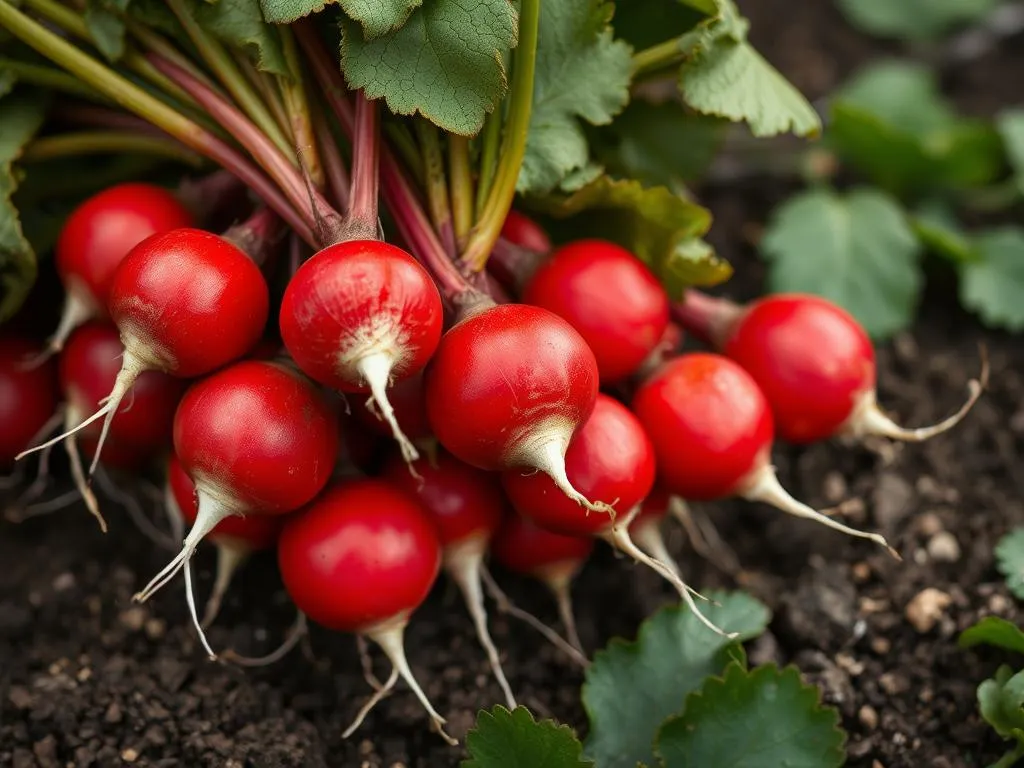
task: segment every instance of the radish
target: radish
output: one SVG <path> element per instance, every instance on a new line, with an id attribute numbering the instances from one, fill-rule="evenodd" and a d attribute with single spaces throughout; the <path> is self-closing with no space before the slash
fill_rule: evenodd
<path id="1" fill-rule="evenodd" d="M 648 555 L 638 548 L 629 535 L 629 526 L 639 511 L 639 505 L 652 489 L 655 477 L 655 451 L 639 421 L 624 405 L 604 394 L 599 394 L 592 414 L 570 444 L 566 457 L 567 472 L 571 481 L 590 497 L 604 501 L 615 510 L 624 512 L 620 517 L 589 514 L 560 494 L 549 478 L 538 473 L 524 474 L 520 471 L 508 470 L 502 474 L 502 482 L 508 496 L 517 511 L 540 526 L 564 535 L 583 536 L 588 535 L 603 539 L 613 547 L 660 574 L 673 585 L 698 617 L 710 628 L 722 632 L 701 614 L 693 600 L 692 591 L 667 564 Z"/>
<path id="2" fill-rule="evenodd" d="M 408 665 L 403 644 L 403 633 L 412 612 L 422 604 L 436 579 L 441 563 L 441 547 L 434 524 L 418 502 L 402 491 L 379 479 L 360 479 L 336 484 L 307 508 L 287 521 L 278 542 L 279 567 L 285 587 L 298 609 L 314 621 L 330 629 L 364 636 L 379 645 L 394 666 L 391 676 L 360 711 L 342 738 L 352 734 L 375 704 L 393 688 L 399 676 L 409 685 L 443 738 L 451 744 L 457 743 L 442 728 L 445 722 L 429 702 Z"/>
<path id="3" fill-rule="evenodd" d="M 570 644 L 576 651 L 583 653 L 572 608 L 571 583 L 592 553 L 594 545 L 591 537 L 571 536 L 559 534 L 540 527 L 527 518 L 517 514 L 507 514 L 490 542 L 490 550 L 497 561 L 508 570 L 534 578 L 544 583 L 554 596 L 561 621 Z"/>
<path id="4" fill-rule="evenodd" d="M 231 515 L 283 515 L 311 501 L 327 483 L 337 456 L 339 440 L 336 419 L 320 392 L 307 379 L 280 364 L 256 361 L 241 361 L 193 384 L 182 398 L 174 418 L 174 449 L 180 463 L 195 486 L 198 505 L 197 517 L 178 554 L 134 599 L 144 603 L 184 568 L 188 607 L 204 647 L 211 658 L 216 658 L 205 638 L 194 604 L 189 563 L 200 541 Z"/>
<path id="5" fill-rule="evenodd" d="M 516 467 L 539 470 L 551 477 L 562 493 L 588 509 L 608 513 L 608 504 L 591 501 L 573 487 L 565 471 L 565 453 L 574 433 L 590 414 L 597 396 L 598 373 L 594 355 L 580 335 L 565 321 L 545 309 L 518 304 L 497 305 L 483 299 L 444 335 L 425 376 L 428 419 L 441 445 L 462 461 L 481 469 L 494 470 Z"/>
<path id="6" fill-rule="evenodd" d="M 440 295 L 429 274 L 411 255 L 393 245 L 373 240 L 351 240 L 326 247 L 302 265 L 287 286 L 280 311 L 280 327 L 285 346 L 299 367 L 316 381 L 344 392 L 372 394 L 372 401 L 366 404 L 376 407 L 397 441 L 407 462 L 418 458 L 418 452 L 402 430 L 386 393 L 390 382 L 420 372 L 437 347 L 442 332 L 443 310 Z"/>
<path id="7" fill-rule="evenodd" d="M 713 343 L 721 352 L 737 362 L 753 377 L 769 402 L 779 435 L 790 443 L 805 444 L 837 435 L 863 436 L 874 435 L 915 442 L 929 439 L 955 426 L 973 406 L 987 382 L 987 363 L 979 379 L 969 381 L 969 398 L 955 414 L 933 426 L 911 430 L 898 426 L 877 407 L 875 351 L 864 329 L 849 313 L 825 299 L 813 295 L 783 294 L 764 297 L 744 307 L 690 290 L 675 311 L 681 322 Z"/>
<path id="8" fill-rule="evenodd" d="M 204 627 L 209 626 L 215 619 L 234 574 L 254 552 L 274 548 L 284 521 L 281 517 L 256 514 L 243 517 L 235 514 L 225 518 L 212 529 L 206 537 L 217 549 L 217 561 L 214 585 L 201 622 Z M 198 509 L 195 486 L 173 452 L 167 460 L 165 498 L 172 506 L 170 512 L 177 515 L 191 526 L 197 521 Z"/>
<path id="9" fill-rule="evenodd" d="M 397 457 L 384 467 L 383 476 L 396 486 L 416 497 L 432 518 L 438 529 L 445 570 L 461 591 L 494 674 L 504 694 L 510 709 L 515 709 L 516 701 L 502 668 L 498 652 L 489 633 L 481 583 L 481 568 L 490 540 L 501 522 L 504 500 L 497 479 L 492 475 L 471 467 L 440 450 L 431 461 L 421 460 L 412 465 L 419 479 L 411 475 L 403 461 Z"/>
<path id="10" fill-rule="evenodd" d="M 639 547 L 653 557 L 669 567 L 677 574 L 681 573 L 680 568 L 668 550 L 661 529 L 661 524 L 670 511 L 672 505 L 671 496 L 661 485 L 656 483 L 641 505 L 629 528 L 629 534 Z"/>
<path id="11" fill-rule="evenodd" d="M 125 183 L 110 187 L 86 200 L 73 211 L 65 222 L 54 248 L 55 264 L 67 294 L 59 325 L 48 343 L 45 355 L 59 352 L 73 329 L 90 318 L 106 316 L 115 270 L 125 256 L 140 242 L 154 234 L 174 229 L 194 226 L 193 215 L 169 190 L 146 183 Z"/>
<path id="12" fill-rule="evenodd" d="M 547 233 L 533 220 L 515 209 L 510 209 L 507 215 L 500 233 L 501 237 L 518 247 L 540 254 L 546 254 L 551 251 L 552 245 Z"/>
<path id="13" fill-rule="evenodd" d="M 206 374 L 244 355 L 259 339 L 268 316 L 268 287 L 257 265 L 241 250 L 226 239 L 204 231 L 185 228 L 152 235 L 130 251 L 118 267 L 110 290 L 109 311 L 119 330 L 124 349 L 120 371 L 103 406 L 73 429 L 31 450 L 40 450 L 103 418 L 103 427 L 90 472 L 96 468 L 114 415 L 130 387 L 145 370 L 158 370 L 183 379 Z"/>
<path id="14" fill-rule="evenodd" d="M 28 369 L 24 366 L 24 360 L 33 357 L 38 357 L 40 350 L 37 343 L 21 336 L 5 334 L 0 336 L 0 440 L 0 467 L 9 467 L 21 452 L 46 432 L 46 427 L 57 410 L 58 396 L 56 365 L 51 362 Z"/>
<path id="15" fill-rule="evenodd" d="M 717 354 L 695 353 L 680 356 L 666 364 L 640 386 L 633 399 L 633 409 L 653 443 L 657 459 L 659 477 L 669 492 L 690 500 L 709 500 L 732 496 L 768 503 L 789 514 L 810 519 L 853 536 L 869 539 L 887 548 L 894 556 L 898 556 L 881 535 L 859 531 L 842 524 L 796 500 L 783 489 L 769 461 L 773 438 L 773 423 L 768 404 L 753 378 L 736 363 Z"/>
<path id="16" fill-rule="evenodd" d="M 589 239 L 572 242 L 554 251 L 525 282 L 522 298 L 525 303 L 543 307 L 564 318 L 579 332 L 594 352 L 603 384 L 616 383 L 635 372 L 661 340 L 669 321 L 669 303 L 667 294 L 651 271 L 630 252 L 608 241 Z"/>

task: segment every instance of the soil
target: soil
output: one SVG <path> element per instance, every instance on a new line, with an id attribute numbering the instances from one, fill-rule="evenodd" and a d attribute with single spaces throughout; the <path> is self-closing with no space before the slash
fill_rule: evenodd
<path id="1" fill-rule="evenodd" d="M 975 688 L 1001 663 L 1001 654 L 957 648 L 956 635 L 985 613 L 1024 620 L 992 562 L 997 538 L 1024 521 L 1024 347 L 1018 339 L 984 331 L 957 307 L 954 284 L 937 271 L 913 328 L 879 349 L 880 400 L 907 424 L 930 423 L 957 408 L 978 365 L 978 343 L 986 342 L 992 365 L 992 387 L 956 432 L 922 445 L 777 447 L 774 457 L 784 484 L 805 501 L 823 508 L 844 501 L 848 521 L 883 531 L 905 556 L 899 564 L 867 545 L 747 503 L 705 505 L 744 567 L 735 580 L 694 555 L 676 529 L 669 544 L 686 565 L 689 581 L 706 588 L 742 586 L 767 602 L 774 615 L 769 631 L 749 648 L 754 662 L 795 663 L 839 711 L 849 735 L 849 766 L 879 768 L 986 766 L 1002 754 L 1003 745 L 977 714 Z M 167 557 L 113 510 L 111 532 L 104 537 L 81 510 L 67 510 L 42 519 L 0 527 L 0 765 L 18 768 L 73 766 L 304 766 L 454 766 L 463 755 L 427 731 L 419 705 L 405 689 L 383 702 L 350 741 L 339 736 L 367 693 L 352 640 L 314 629 L 308 647 L 263 670 L 245 670 L 206 662 L 189 628 L 179 581 L 144 608 L 129 598 Z M 752 20 L 753 42 L 812 99 L 826 94 L 859 64 L 898 48 L 857 35 L 823 0 L 749 0 L 741 5 Z M 410 623 L 406 640 L 414 671 L 458 738 L 464 735 L 479 708 L 501 701 L 455 592 L 442 584 Z M 601 647 L 613 636 L 633 637 L 641 620 L 673 597 L 659 579 L 603 552 L 582 573 L 575 587 L 581 636 L 589 648 Z M 530 630 L 497 615 L 492 632 L 507 658 L 506 671 L 523 705 L 585 731 L 587 721 L 579 700 L 580 673 Z M 726 292 L 737 299 L 758 294 L 762 269 L 749 250 L 768 212 L 791 188 L 779 179 L 755 177 L 702 191 L 716 218 L 710 240 L 738 269 Z M 293 617 L 269 558 L 262 556 L 244 568 L 209 636 L 214 646 L 257 655 L 272 648 Z M 990 114 L 1013 98 L 1004 86 L 1024 75 L 1024 47 L 1018 38 L 947 77 L 950 92 L 977 114 Z M 553 621 L 553 605 L 536 585 L 501 574 L 516 602 Z M 931 627 L 915 627 L 907 617 L 928 598 L 937 608 Z M 201 594 L 210 586 L 213 553 L 205 550 L 197 560 Z"/>

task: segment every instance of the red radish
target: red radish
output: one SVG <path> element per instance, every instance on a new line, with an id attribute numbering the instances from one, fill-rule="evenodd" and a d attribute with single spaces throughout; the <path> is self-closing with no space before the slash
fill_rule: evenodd
<path id="1" fill-rule="evenodd" d="M 711 341 L 721 352 L 737 362 L 753 377 L 769 402 L 779 435 L 789 442 L 803 444 L 842 434 L 854 436 L 879 435 L 906 441 L 923 441 L 952 428 L 965 416 L 982 392 L 987 378 L 987 364 L 979 380 L 969 381 L 970 396 L 958 412 L 934 426 L 916 429 L 900 428 L 877 407 L 875 351 L 865 331 L 849 313 L 825 299 L 812 295 L 786 294 L 767 296 L 744 307 L 689 290 L 676 312 L 682 322 Z"/>
<path id="2" fill-rule="evenodd" d="M 380 646 L 394 666 L 391 676 L 362 709 L 342 737 L 346 738 L 356 729 L 373 706 L 394 686 L 399 676 L 410 686 L 441 735 L 450 743 L 457 743 L 441 728 L 446 721 L 433 708 L 410 669 L 404 652 L 403 635 L 411 613 L 422 604 L 436 579 L 441 563 L 441 549 L 435 526 L 418 502 L 402 491 L 381 480 L 365 479 L 344 482 L 332 487 L 307 508 L 287 521 L 278 543 L 279 566 L 286 589 L 299 610 L 314 621 L 330 629 L 365 636 Z"/>
<path id="3" fill-rule="evenodd" d="M 241 361 L 193 384 L 182 398 L 174 419 L 174 450 L 182 466 L 195 485 L 198 504 L 197 518 L 183 544 L 182 550 L 134 599 L 143 603 L 184 568 L 188 606 L 201 640 L 211 658 L 216 658 L 204 636 L 194 604 L 189 563 L 200 541 L 231 515 L 283 515 L 311 501 L 323 489 L 334 467 L 339 441 L 336 419 L 320 392 L 305 378 L 280 364 L 256 361 Z"/>
<path id="4" fill-rule="evenodd" d="M 150 236 L 131 251 L 116 270 L 109 298 L 109 312 L 118 329 L 124 350 L 120 372 L 103 406 L 71 431 L 79 431 L 101 418 L 105 419 L 91 470 L 95 470 L 114 415 L 130 387 L 145 370 L 158 370 L 183 379 L 204 375 L 244 355 L 259 339 L 267 319 L 269 300 L 268 287 L 258 267 L 243 251 L 222 237 L 200 230 L 184 228 Z M 69 432 L 31 450 L 37 450 L 66 438 Z"/>
<path id="5" fill-rule="evenodd" d="M 205 538 L 217 548 L 217 565 L 213 589 L 203 616 L 202 625 L 207 627 L 215 619 L 234 574 L 253 552 L 274 548 L 284 521 L 281 517 L 256 514 L 246 516 L 230 515 L 216 525 Z M 173 504 L 172 511 L 191 526 L 197 521 L 198 509 L 195 486 L 176 457 L 172 453 L 167 461 L 166 500 Z"/>
<path id="6" fill-rule="evenodd" d="M 661 340 L 669 321 L 669 301 L 665 291 L 651 271 L 630 252 L 611 242 L 589 239 L 572 242 L 554 251 L 526 281 L 522 296 L 525 303 L 543 307 L 564 318 L 578 331 L 594 352 L 603 384 L 615 383 L 633 374 Z"/>
<path id="7" fill-rule="evenodd" d="M 698 617 L 710 628 L 722 632 L 707 620 L 696 607 L 690 589 L 667 564 L 649 556 L 636 546 L 629 534 L 629 526 L 639 510 L 639 505 L 652 489 L 655 477 L 655 457 L 653 447 L 636 417 L 623 405 L 607 395 L 599 394 L 593 412 L 571 443 L 566 454 L 566 469 L 571 482 L 589 497 L 603 501 L 622 514 L 617 516 L 590 515 L 560 493 L 548 477 L 537 473 L 526 475 L 520 471 L 508 470 L 501 477 L 508 497 L 518 512 L 544 528 L 565 535 L 598 537 L 642 564 L 656 571 L 672 584 Z"/>
<path id="8" fill-rule="evenodd" d="M 583 654 L 572 607 L 571 583 L 593 551 L 594 544 L 592 537 L 567 536 L 544 529 L 519 514 L 510 514 L 505 516 L 490 545 L 490 549 L 496 560 L 508 570 L 532 577 L 544 583 L 555 597 L 560 618 L 571 646 Z"/>
<path id="9" fill-rule="evenodd" d="M 573 487 L 565 471 L 565 453 L 574 433 L 591 413 L 597 395 L 598 373 L 594 356 L 584 340 L 568 323 L 545 309 L 518 304 L 504 304 L 472 311 L 445 334 L 426 373 L 427 415 L 440 444 L 462 461 L 481 469 L 496 470 L 515 467 L 540 470 L 551 477 L 562 493 L 588 509 L 608 513 L 608 505 L 590 501 Z"/>
<path id="10" fill-rule="evenodd" d="M 490 664 L 510 709 L 516 708 L 516 701 L 502 668 L 498 652 L 489 633 L 481 583 L 481 567 L 491 539 L 501 522 L 504 500 L 496 477 L 463 463 L 446 452 L 440 450 L 432 460 L 419 460 L 413 466 L 418 478 L 412 475 L 403 461 L 398 456 L 384 467 L 383 476 L 393 484 L 416 497 L 437 525 L 445 570 L 460 589 L 474 623 L 478 637 L 487 654 Z"/>
<path id="11" fill-rule="evenodd" d="M 388 392 L 388 398 L 393 408 L 396 421 L 406 437 L 422 450 L 426 450 L 435 440 L 427 417 L 423 375 L 422 371 L 392 384 Z M 381 421 L 372 411 L 372 397 L 367 397 L 365 403 L 365 408 L 354 408 L 352 412 L 357 421 L 374 432 L 383 436 L 390 437 L 392 433 L 390 427 Z"/>
<path id="12" fill-rule="evenodd" d="M 783 489 L 769 463 L 773 438 L 773 421 L 767 402 L 753 378 L 734 362 L 717 354 L 695 353 L 680 356 L 669 362 L 640 386 L 633 400 L 633 409 L 653 443 L 657 459 L 659 477 L 670 492 L 691 500 L 706 500 L 735 496 L 770 504 L 789 514 L 810 519 L 853 536 L 869 539 L 887 548 L 896 555 L 881 535 L 859 531 L 842 524 L 796 500 Z"/>
<path id="13" fill-rule="evenodd" d="M 639 511 L 629 526 L 629 534 L 636 544 L 651 556 L 668 566 L 677 574 L 681 573 L 680 568 L 668 550 L 661 529 L 661 524 L 670 511 L 671 503 L 671 496 L 660 484 L 656 484 L 641 504 Z"/>
<path id="14" fill-rule="evenodd" d="M 0 432 L 0 467 L 6 467 L 12 464 L 18 455 L 42 435 L 57 409 L 58 403 L 56 367 L 52 362 L 29 369 L 24 366 L 24 359 L 40 354 L 39 344 L 22 336 L 0 335 Z"/>
<path id="15" fill-rule="evenodd" d="M 47 354 L 59 352 L 73 329 L 90 318 L 105 316 L 116 269 L 125 256 L 140 242 L 154 234 L 174 229 L 194 226 L 193 217 L 185 206 L 167 189 L 144 183 L 125 183 L 110 187 L 88 199 L 76 208 L 65 222 L 54 249 L 56 266 L 67 293 L 60 324 L 48 344 Z"/>
<path id="16" fill-rule="evenodd" d="M 501 237 L 518 247 L 541 254 L 547 254 L 552 248 L 551 241 L 545 231 L 535 221 L 513 209 L 508 212 L 501 230 Z"/>
<path id="17" fill-rule="evenodd" d="M 390 428 L 407 462 L 419 458 L 416 449 L 402 431 L 386 392 L 391 381 L 413 375 L 424 367 L 438 345 L 443 325 L 443 308 L 440 295 L 428 272 L 409 254 L 393 245 L 373 240 L 351 240 L 326 247 L 301 266 L 291 280 L 285 292 L 280 313 L 280 330 L 286 347 L 300 368 L 318 382 L 348 393 L 371 393 L 373 402 Z"/>

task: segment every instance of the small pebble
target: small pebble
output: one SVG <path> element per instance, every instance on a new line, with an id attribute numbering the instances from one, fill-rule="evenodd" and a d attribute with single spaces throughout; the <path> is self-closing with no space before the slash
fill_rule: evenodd
<path id="1" fill-rule="evenodd" d="M 859 583 L 863 583 L 869 580 L 872 572 L 869 564 L 865 562 L 858 562 L 853 565 L 851 569 L 852 576 L 855 581 Z"/>
<path id="2" fill-rule="evenodd" d="M 944 527 L 942 520 L 939 515 L 934 512 L 926 512 L 918 517 L 917 522 L 917 529 L 925 536 L 933 536 L 942 531 Z"/>
<path id="3" fill-rule="evenodd" d="M 889 639 L 883 636 L 879 636 L 871 639 L 871 647 L 873 652 L 879 655 L 887 655 L 891 649 L 891 643 Z"/>
<path id="4" fill-rule="evenodd" d="M 879 761 L 880 760 L 874 759 L 876 760 L 873 760 L 871 768 L 885 768 L 884 764 Z"/>
<path id="5" fill-rule="evenodd" d="M 139 755 L 138 751 L 133 748 L 125 748 L 121 753 L 121 759 L 129 763 L 134 763 L 138 759 Z"/>
<path id="6" fill-rule="evenodd" d="M 858 719 L 863 726 L 869 730 L 873 730 L 877 727 L 879 719 L 877 711 L 869 705 L 863 705 L 858 712 Z"/>
<path id="7" fill-rule="evenodd" d="M 930 558 L 935 562 L 950 563 L 958 562 L 961 556 L 961 549 L 959 543 L 954 535 L 947 531 L 940 531 L 932 536 L 927 545 L 927 551 Z"/>
<path id="8" fill-rule="evenodd" d="M 119 617 L 121 624 L 128 629 L 136 632 L 144 628 L 146 620 L 146 610 L 139 606 L 134 606 L 122 612 Z"/>
<path id="9" fill-rule="evenodd" d="M 152 640 L 160 640 L 166 633 L 167 623 L 162 619 L 154 617 L 146 620 L 144 627 L 145 632 L 148 638 Z"/>
<path id="10" fill-rule="evenodd" d="M 74 575 L 69 572 L 64 572 L 57 576 L 53 581 L 52 586 L 55 592 L 65 592 L 75 587 L 76 583 Z"/>
<path id="11" fill-rule="evenodd" d="M 945 609 L 949 606 L 952 601 L 951 595 L 934 588 L 927 588 L 915 596 L 906 606 L 905 615 L 910 624 L 920 633 L 926 633 L 930 631 L 944 614 Z"/>
<path id="12" fill-rule="evenodd" d="M 988 601 L 988 607 L 991 612 L 998 614 L 1002 614 L 1008 611 L 1012 604 L 1010 600 L 1004 595 L 997 593 L 991 596 Z"/>

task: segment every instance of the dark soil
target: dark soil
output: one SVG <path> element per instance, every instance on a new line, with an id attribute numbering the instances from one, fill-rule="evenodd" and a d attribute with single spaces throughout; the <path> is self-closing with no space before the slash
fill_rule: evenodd
<path id="1" fill-rule="evenodd" d="M 775 456 L 784 484 L 811 504 L 828 507 L 848 498 L 849 521 L 883 531 L 905 556 L 899 564 L 867 545 L 743 502 L 706 506 L 745 567 L 737 582 L 773 607 L 771 630 L 750 649 L 754 661 L 795 662 L 842 714 L 851 766 L 905 768 L 985 766 L 1002 754 L 1002 744 L 976 714 L 975 689 L 998 666 L 1000 655 L 957 648 L 956 634 L 986 613 L 1024 620 L 993 566 L 992 548 L 1000 536 L 1023 521 L 1024 347 L 1019 340 L 985 332 L 956 306 L 954 288 L 939 274 L 932 280 L 918 321 L 910 331 L 879 350 L 880 400 L 907 424 L 931 423 L 957 407 L 976 368 L 980 340 L 989 347 L 993 373 L 991 389 L 956 432 L 920 446 L 778 448 Z M 247 671 L 206 662 L 189 628 L 179 581 L 144 608 L 129 599 L 167 557 L 112 510 L 112 531 L 103 537 L 85 513 L 73 509 L 18 526 L 0 523 L 0 765 L 17 768 L 85 766 L 453 766 L 463 754 L 429 733 L 417 702 L 404 689 L 383 703 L 349 742 L 339 735 L 367 694 L 351 639 L 313 630 L 310 659 L 298 651 L 267 670 Z M 807 94 L 819 98 L 863 61 L 896 48 L 868 41 L 847 28 L 825 0 L 747 0 L 755 43 Z M 470 727 L 478 709 L 501 701 L 456 594 L 440 585 L 409 626 L 407 644 L 414 670 L 458 738 Z M 657 578 L 603 552 L 584 572 L 575 586 L 581 633 L 590 649 L 617 635 L 632 637 L 640 620 L 673 597 Z M 492 624 L 513 688 L 533 711 L 586 729 L 578 692 L 582 676 L 530 630 L 497 615 Z M 790 189 L 783 181 L 757 178 L 705 192 L 717 219 L 710 239 L 739 269 L 729 293 L 742 299 L 757 294 L 761 270 L 748 251 L 769 209 Z M 293 616 L 268 558 L 244 569 L 210 636 L 215 647 L 257 654 L 273 647 Z M 1012 97 L 1002 85 L 1024 76 L 1024 47 L 1018 39 L 949 78 L 952 93 L 974 112 L 989 114 Z M 733 587 L 736 582 L 694 556 L 675 530 L 669 541 L 697 585 Z M 545 593 L 530 584 L 505 577 L 516 600 L 545 617 L 554 615 Z M 914 627 L 906 616 L 929 595 L 940 604 L 930 628 Z M 207 550 L 199 557 L 200 589 L 208 588 L 213 557 Z"/>

